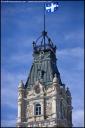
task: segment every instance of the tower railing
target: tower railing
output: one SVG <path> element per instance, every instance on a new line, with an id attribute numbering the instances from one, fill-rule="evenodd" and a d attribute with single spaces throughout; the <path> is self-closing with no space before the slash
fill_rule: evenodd
<path id="1" fill-rule="evenodd" d="M 56 50 L 56 47 L 48 36 L 47 33 L 48 32 L 43 31 L 41 36 L 35 41 L 33 41 L 33 48 L 34 52 L 38 52 L 42 50 L 50 50 L 54 52 L 55 54 Z M 41 42 L 40 40 L 41 38 Z"/>

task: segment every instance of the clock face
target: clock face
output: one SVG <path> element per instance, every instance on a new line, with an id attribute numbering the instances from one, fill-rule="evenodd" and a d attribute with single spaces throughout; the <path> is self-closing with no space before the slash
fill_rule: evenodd
<path id="1" fill-rule="evenodd" d="M 37 94 L 40 93 L 40 89 L 39 85 L 36 85 L 34 89 Z"/>

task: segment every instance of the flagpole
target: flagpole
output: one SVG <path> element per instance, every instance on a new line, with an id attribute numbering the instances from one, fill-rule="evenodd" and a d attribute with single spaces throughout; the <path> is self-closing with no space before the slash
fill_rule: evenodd
<path id="1" fill-rule="evenodd" d="M 45 47 L 45 2 L 44 5 L 44 34 L 43 32 L 44 40 L 44 49 Z"/>
<path id="2" fill-rule="evenodd" d="M 44 32 L 45 30 L 45 2 L 44 4 Z"/>

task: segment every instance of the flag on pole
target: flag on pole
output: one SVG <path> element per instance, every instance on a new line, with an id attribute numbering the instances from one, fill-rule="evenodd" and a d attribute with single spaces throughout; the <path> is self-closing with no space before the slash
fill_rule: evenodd
<path id="1" fill-rule="evenodd" d="M 45 6 L 46 12 L 55 12 L 58 8 L 59 7 L 58 2 L 53 3 L 52 1 L 51 3 L 47 3 Z"/>

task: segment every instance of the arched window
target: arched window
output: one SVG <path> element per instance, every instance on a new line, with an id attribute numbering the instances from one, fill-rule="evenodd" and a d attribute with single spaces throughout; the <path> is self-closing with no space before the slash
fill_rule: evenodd
<path id="1" fill-rule="evenodd" d="M 35 105 L 35 115 L 41 115 L 41 105 L 39 103 Z"/>

